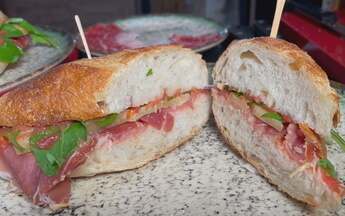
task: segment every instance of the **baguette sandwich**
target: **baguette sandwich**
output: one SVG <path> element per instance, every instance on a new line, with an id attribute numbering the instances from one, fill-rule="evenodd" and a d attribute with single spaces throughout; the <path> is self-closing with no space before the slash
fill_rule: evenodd
<path id="1" fill-rule="evenodd" d="M 127 50 L 103 57 L 80 60 L 62 65 L 0 97 L 0 123 L 1 127 L 0 146 L 0 160 L 1 176 L 14 182 L 34 204 L 46 206 L 57 209 L 68 205 L 71 177 L 85 177 L 99 174 L 132 169 L 142 166 L 174 149 L 195 135 L 207 121 L 211 107 L 209 90 L 207 90 L 208 76 L 206 65 L 199 55 L 190 50 L 176 46 L 158 46 L 133 50 Z"/>
<path id="2" fill-rule="evenodd" d="M 327 150 L 325 144 L 325 139 L 329 134 L 332 127 L 336 126 L 339 120 L 339 112 L 338 97 L 336 93 L 330 86 L 326 73 L 304 52 L 294 45 L 282 40 L 263 37 L 233 42 L 227 49 L 216 63 L 213 74 L 216 87 L 212 89 L 213 104 L 212 109 L 217 125 L 228 144 L 256 168 L 259 173 L 264 176 L 274 185 L 294 198 L 316 207 L 325 208 L 334 208 L 340 205 L 344 192 L 344 186 L 337 180 L 333 166 L 327 158 Z"/>

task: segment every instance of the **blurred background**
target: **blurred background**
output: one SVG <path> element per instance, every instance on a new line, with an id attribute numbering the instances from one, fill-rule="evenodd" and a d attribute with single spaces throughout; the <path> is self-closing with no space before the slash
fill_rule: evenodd
<path id="1" fill-rule="evenodd" d="M 276 0 L 270 0 L 117 0 L 100 0 L 96 1 L 74 0 L 46 0 L 42 1 L 34 0 L 0 0 L 0 7 L 9 17 L 22 17 L 38 25 L 48 25 L 58 29 L 74 33 L 77 31 L 73 17 L 74 14 L 79 14 L 85 27 L 100 22 L 104 22 L 136 15 L 169 13 L 188 14 L 210 18 L 227 27 L 229 31 L 229 36 L 224 42 L 208 51 L 202 53 L 204 58 L 211 63 L 215 61 L 232 40 L 252 37 L 269 35 L 271 23 L 273 18 Z M 278 36 L 295 43 L 310 54 L 333 79 L 345 83 L 345 0 L 287 0 Z"/>

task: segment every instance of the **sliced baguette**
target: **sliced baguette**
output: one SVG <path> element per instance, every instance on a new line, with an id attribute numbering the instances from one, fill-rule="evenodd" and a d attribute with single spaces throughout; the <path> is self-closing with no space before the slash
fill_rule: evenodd
<path id="1" fill-rule="evenodd" d="M 73 120 L 86 120 L 104 116 L 111 113 L 120 112 L 129 107 L 140 106 L 158 98 L 164 94 L 171 96 L 180 91 L 184 92 L 195 88 L 203 88 L 207 85 L 208 77 L 206 65 L 199 55 L 190 50 L 176 46 L 157 46 L 133 50 L 127 50 L 110 55 L 89 60 L 85 59 L 62 65 L 39 77 L 11 91 L 0 97 L 0 125 L 5 126 L 28 125 L 28 126 L 47 125 L 62 121 Z M 151 68 L 152 72 L 148 73 Z"/>
<path id="2" fill-rule="evenodd" d="M 331 191 L 328 187 L 321 179 L 319 175 L 311 170 L 302 170 L 296 173 L 300 165 L 290 159 L 277 148 L 276 141 L 269 136 L 261 134 L 250 125 L 246 119 L 246 114 L 240 109 L 236 108 L 226 101 L 223 97 L 219 96 L 213 92 L 212 95 L 213 100 L 212 109 L 216 123 L 221 133 L 231 148 L 237 152 L 246 160 L 254 166 L 260 174 L 266 177 L 268 181 L 275 185 L 282 191 L 286 193 L 292 197 L 315 207 L 335 209 L 341 204 L 341 196 Z"/>
<path id="3" fill-rule="evenodd" d="M 290 116 L 297 123 L 305 123 L 323 137 L 329 135 L 330 129 L 338 123 L 339 117 L 338 97 L 334 90 L 330 87 L 326 73 L 318 66 L 310 56 L 298 48 L 297 46 L 282 40 L 262 37 L 247 40 L 243 40 L 232 43 L 222 55 L 216 64 L 213 73 L 215 83 L 220 83 L 229 86 L 238 90 L 261 98 L 263 103 L 271 107 L 275 110 L 281 113 Z"/>

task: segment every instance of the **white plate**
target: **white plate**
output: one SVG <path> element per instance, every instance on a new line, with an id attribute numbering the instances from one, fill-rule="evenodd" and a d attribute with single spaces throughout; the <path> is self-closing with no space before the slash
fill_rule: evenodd
<path id="1" fill-rule="evenodd" d="M 174 34 L 181 35 L 198 36 L 206 34 L 219 34 L 220 38 L 216 41 L 202 45 L 203 46 L 194 48 L 195 52 L 201 52 L 209 49 L 219 44 L 225 40 L 228 33 L 227 28 L 209 19 L 187 15 L 166 14 L 168 15 L 154 15 L 136 16 L 115 21 L 113 22 L 126 32 L 130 32 L 136 34 L 136 39 L 145 46 L 149 46 L 163 44 L 169 44 L 172 42 L 168 39 Z M 78 34 L 77 45 L 78 49 L 84 51 L 84 47 Z M 92 50 L 91 49 L 91 54 L 95 56 L 100 56 L 106 54 Z"/>
<path id="2" fill-rule="evenodd" d="M 54 38 L 57 42 L 58 48 L 56 48 L 45 46 L 31 46 L 25 50 L 24 55 L 19 60 L 16 64 L 10 64 L 6 69 L 0 76 L 0 93 L 7 91 L 12 88 L 38 75 L 43 73 L 52 67 L 63 61 L 71 52 L 74 47 L 74 41 L 71 35 L 53 30 L 50 30 L 50 28 L 43 28 L 42 31 Z"/>

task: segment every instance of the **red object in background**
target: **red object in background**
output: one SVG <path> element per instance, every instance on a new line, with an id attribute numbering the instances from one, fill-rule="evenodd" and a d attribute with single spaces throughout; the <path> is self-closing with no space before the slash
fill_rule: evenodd
<path id="1" fill-rule="evenodd" d="M 187 35 L 180 35 L 174 34 L 169 38 L 172 43 L 172 44 L 176 44 L 181 45 L 184 47 L 191 48 L 197 48 L 210 43 L 218 41 L 221 37 L 218 33 L 213 33 L 215 34 L 207 34 L 195 36 Z"/>
<path id="2" fill-rule="evenodd" d="M 80 54 L 78 49 L 76 48 L 74 48 L 67 58 L 62 62 L 65 63 L 77 60 L 78 58 L 79 60 L 79 54 Z"/>
<path id="3" fill-rule="evenodd" d="M 119 50 L 127 48 L 127 46 L 125 45 L 119 44 L 116 39 L 119 34 L 123 32 L 121 28 L 114 24 L 97 24 L 95 25 L 87 28 L 86 31 L 85 36 L 87 40 L 89 46 L 91 51 L 92 50 L 102 52 L 110 52 Z"/>
<path id="4" fill-rule="evenodd" d="M 305 16 L 296 12 L 285 12 L 282 17 L 281 27 L 280 31 L 286 39 L 296 44 L 310 54 L 314 59 L 327 73 L 330 78 L 339 82 L 345 83 L 345 38 L 338 34 L 317 23 Z"/>
<path id="5" fill-rule="evenodd" d="M 30 36 L 26 36 L 28 35 L 19 37 L 15 38 L 12 38 L 12 41 L 19 47 L 23 49 L 28 47 L 31 41 L 31 40 Z"/>
<path id="6" fill-rule="evenodd" d="M 338 20 L 337 19 L 338 23 L 339 23 L 343 25 L 345 25 L 345 8 L 344 8 L 340 9 L 340 10 L 336 12 Z"/>
<path id="7" fill-rule="evenodd" d="M 123 31 L 120 27 L 113 23 L 107 24 L 100 23 L 94 25 L 87 28 L 85 32 L 85 36 L 89 46 L 91 52 L 98 52 L 102 53 L 107 54 L 125 49 L 130 49 L 142 47 L 145 45 L 137 39 L 137 34 L 133 32 Z"/>

